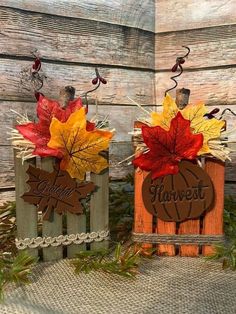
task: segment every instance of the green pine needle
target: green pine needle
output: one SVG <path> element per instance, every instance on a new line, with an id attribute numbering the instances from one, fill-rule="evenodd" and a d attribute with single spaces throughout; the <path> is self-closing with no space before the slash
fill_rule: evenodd
<path id="1" fill-rule="evenodd" d="M 22 284 L 26 284 L 30 282 L 29 277 L 31 274 L 32 268 L 35 264 L 37 261 L 37 259 L 29 255 L 25 252 L 21 252 L 15 257 L 7 257 L 3 255 L 0 256 L 0 301 L 3 301 L 4 295 L 4 290 L 7 284 L 11 283 Z"/>
<path id="2" fill-rule="evenodd" d="M 212 255 L 205 258 L 207 260 L 218 260 L 222 262 L 222 268 L 224 269 L 229 268 L 233 270 L 236 270 L 236 200 L 232 197 L 230 197 L 225 199 L 224 222 L 224 232 L 226 237 L 226 241 L 225 243 L 221 243 L 215 246 L 215 253 Z"/>
<path id="3" fill-rule="evenodd" d="M 130 278 L 134 278 L 139 273 L 138 269 L 142 258 L 147 257 L 151 257 L 153 250 L 150 250 L 150 252 L 143 252 L 140 246 L 135 245 L 131 245 L 125 248 L 119 243 L 118 243 L 112 253 L 112 249 L 108 249 L 93 251 L 83 251 L 77 254 L 77 258 L 71 262 L 75 269 L 75 273 L 79 274 L 80 272 L 88 273 L 92 271 L 99 271 L 116 274 L 125 277 Z"/>
<path id="4" fill-rule="evenodd" d="M 215 252 L 213 255 L 209 256 L 206 257 L 206 260 L 218 260 L 222 262 L 222 267 L 223 269 L 230 268 L 233 270 L 236 270 L 236 240 L 228 242 L 224 245 L 225 244 L 220 244 L 215 246 Z"/>

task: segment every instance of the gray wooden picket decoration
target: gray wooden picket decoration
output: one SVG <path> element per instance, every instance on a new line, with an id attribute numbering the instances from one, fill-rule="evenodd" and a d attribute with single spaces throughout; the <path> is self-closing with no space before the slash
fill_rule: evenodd
<path id="1" fill-rule="evenodd" d="M 28 191 L 29 187 L 26 182 L 28 177 L 26 172 L 30 164 L 36 166 L 36 158 L 30 160 L 23 163 L 21 159 L 15 157 L 15 175 L 16 197 L 16 212 L 17 234 L 17 239 L 30 239 L 39 237 L 54 237 L 66 234 L 68 235 L 104 231 L 108 231 L 109 209 L 109 204 L 108 200 L 109 192 L 109 169 L 107 169 L 100 174 L 90 174 L 90 179 L 94 182 L 97 187 L 91 196 L 90 205 L 90 221 L 86 221 L 86 214 L 77 215 L 67 212 L 65 216 L 65 223 L 62 215 L 60 215 L 54 212 L 53 221 L 42 221 L 42 234 L 39 234 L 38 214 L 36 206 L 26 203 L 21 197 L 24 193 Z M 62 259 L 65 251 L 62 245 L 57 246 L 50 246 L 42 248 L 44 261 L 50 261 Z M 80 244 L 71 244 L 67 246 L 66 256 L 69 258 L 73 258 L 80 251 L 87 250 L 89 246 L 84 243 Z M 37 167 L 50 172 L 53 170 L 54 158 L 42 158 L 40 162 L 37 162 Z M 105 248 L 109 245 L 107 240 L 102 240 L 104 241 L 90 243 L 91 249 L 101 248 Z M 27 249 L 30 254 L 37 257 L 41 248 L 35 248 L 33 249 Z M 66 226 L 66 233 L 63 227 L 63 221 Z"/>

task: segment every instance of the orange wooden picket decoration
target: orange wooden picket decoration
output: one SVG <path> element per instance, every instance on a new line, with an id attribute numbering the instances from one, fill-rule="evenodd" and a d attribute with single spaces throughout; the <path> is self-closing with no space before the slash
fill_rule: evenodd
<path id="1" fill-rule="evenodd" d="M 179 223 L 162 221 L 162 220 L 152 216 L 147 210 L 144 205 L 142 195 L 142 185 L 144 180 L 148 173 L 136 168 L 135 172 L 135 188 L 134 233 L 138 233 L 153 234 L 153 226 L 156 218 L 156 226 L 154 230 L 154 233 L 161 235 L 210 235 L 223 235 L 223 219 L 224 197 L 224 178 L 225 164 L 212 158 L 207 158 L 205 162 L 205 169 L 212 180 L 215 192 L 215 200 L 214 207 L 207 213 L 198 219 L 189 220 Z M 201 252 L 201 244 L 180 244 L 179 248 L 174 244 L 169 243 L 157 244 L 157 255 L 175 256 L 178 252 L 180 256 L 198 256 Z M 214 250 L 212 245 L 202 245 L 202 255 L 208 255 L 215 251 Z M 153 245 L 145 243 L 145 247 L 150 247 Z M 140 127 L 140 123 L 136 123 L 135 128 Z"/>
<path id="2" fill-rule="evenodd" d="M 160 219 L 157 219 L 157 224 L 156 233 L 159 234 L 175 234 L 176 230 L 176 223 L 174 222 L 166 222 Z M 175 246 L 170 244 L 159 244 L 158 246 L 157 253 L 158 255 L 171 256 L 175 256 Z"/>
<path id="3" fill-rule="evenodd" d="M 200 219 L 193 219 L 185 221 L 181 223 L 180 224 L 178 230 L 178 234 L 200 234 Z M 180 245 L 179 252 L 180 256 L 192 256 L 192 257 L 200 255 L 199 254 L 199 246 L 190 244 L 191 245 Z"/>
<path id="4" fill-rule="evenodd" d="M 225 166 L 223 162 L 214 160 L 210 158 L 206 160 L 205 167 L 206 172 L 209 174 L 213 183 L 215 192 L 215 199 L 214 208 L 205 215 L 203 222 L 203 229 L 202 234 L 214 234 L 218 235 L 223 234 L 223 222 L 224 200 L 224 194 Z M 203 246 L 202 251 L 203 255 L 207 256 L 213 254 L 214 250 L 212 246 Z"/>
<path id="5" fill-rule="evenodd" d="M 144 180 L 148 173 L 140 170 L 136 169 L 135 174 L 135 183 L 134 181 L 135 189 L 135 204 L 134 225 L 134 232 L 141 233 L 152 233 L 153 231 L 153 217 L 146 209 L 143 202 L 142 195 L 142 185 Z M 143 247 L 144 248 L 149 248 L 153 246 L 144 242 Z"/>
<path id="6" fill-rule="evenodd" d="M 135 208 L 134 219 L 134 232 L 141 233 L 152 233 L 153 231 L 153 217 L 145 208 L 142 197 L 142 184 L 148 173 L 144 171 L 137 169 L 135 170 L 134 183 L 134 187 L 136 198 L 135 196 L 134 204 Z M 133 124 L 135 128 L 141 128 L 142 125 L 143 124 L 137 121 Z M 150 248 L 153 246 L 149 244 L 147 244 L 149 243 L 144 243 L 142 248 Z M 138 156 L 139 152 L 135 152 L 136 156 Z M 136 151 L 136 146 L 135 149 Z"/>

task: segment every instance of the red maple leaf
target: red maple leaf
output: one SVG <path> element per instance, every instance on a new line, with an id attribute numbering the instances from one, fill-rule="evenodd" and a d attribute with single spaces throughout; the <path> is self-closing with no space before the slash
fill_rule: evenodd
<path id="1" fill-rule="evenodd" d="M 170 174 L 175 174 L 179 172 L 178 163 L 183 159 L 191 160 L 196 158 L 198 152 L 201 148 L 203 144 L 203 134 L 192 134 L 190 126 L 190 121 L 183 118 L 182 114 L 179 111 L 175 118 L 172 119 L 169 131 L 165 130 L 159 126 L 151 127 L 147 126 L 143 126 L 142 129 L 143 140 L 149 149 L 149 151 L 140 155 L 133 160 L 133 164 L 143 170 L 152 172 L 152 179 L 153 179 Z"/>
<path id="2" fill-rule="evenodd" d="M 70 115 L 75 111 L 79 109 L 83 106 L 81 98 L 78 98 L 72 101 L 69 101 L 68 105 L 64 110 L 57 101 L 48 99 L 43 95 L 39 93 L 38 98 L 37 107 L 37 114 L 39 121 L 36 123 L 29 123 L 22 125 L 17 125 L 16 127 L 19 132 L 27 139 L 31 141 L 35 146 L 33 153 L 34 155 L 38 155 L 42 157 L 51 156 L 61 158 L 62 154 L 59 149 L 54 149 L 47 147 L 47 143 L 49 142 L 50 138 L 50 133 L 49 128 L 53 117 L 57 118 L 60 122 L 66 122 Z M 88 131 L 94 130 L 95 126 L 93 123 L 88 122 L 87 127 Z"/>

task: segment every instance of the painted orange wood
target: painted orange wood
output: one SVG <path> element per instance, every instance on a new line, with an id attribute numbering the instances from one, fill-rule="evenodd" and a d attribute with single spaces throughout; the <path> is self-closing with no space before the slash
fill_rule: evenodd
<path id="1" fill-rule="evenodd" d="M 135 207 L 134 216 L 134 232 L 137 233 L 152 233 L 153 231 L 153 217 L 146 209 L 143 202 L 142 193 L 142 185 L 144 180 L 148 173 L 149 172 L 142 171 L 138 169 L 135 170 L 135 175 L 134 179 L 135 183 L 135 199 L 134 203 Z M 148 248 L 153 246 L 149 244 L 144 244 L 143 248 Z"/>
<path id="2" fill-rule="evenodd" d="M 200 232 L 200 221 L 199 219 L 195 219 L 193 220 L 188 220 L 184 222 L 180 223 L 178 234 L 199 234 Z M 199 252 L 199 246 L 197 245 L 180 245 L 179 251 L 179 255 L 182 256 L 198 256 Z"/>
<path id="3" fill-rule="evenodd" d="M 215 201 L 213 209 L 206 214 L 203 221 L 203 234 L 214 234 L 218 235 L 223 234 L 223 221 L 224 199 L 224 185 L 225 163 L 211 159 L 207 159 L 205 165 L 205 170 L 210 176 L 212 180 L 214 186 L 215 192 Z M 214 251 L 213 246 L 203 246 L 202 252 L 204 256 L 211 255 Z"/>
<path id="4" fill-rule="evenodd" d="M 156 233 L 161 234 L 175 234 L 176 232 L 176 223 L 174 222 L 166 222 L 159 219 L 157 219 L 157 224 Z M 164 255 L 171 256 L 175 256 L 175 245 L 165 244 L 160 244 L 162 245 L 158 245 L 158 255 Z"/>

